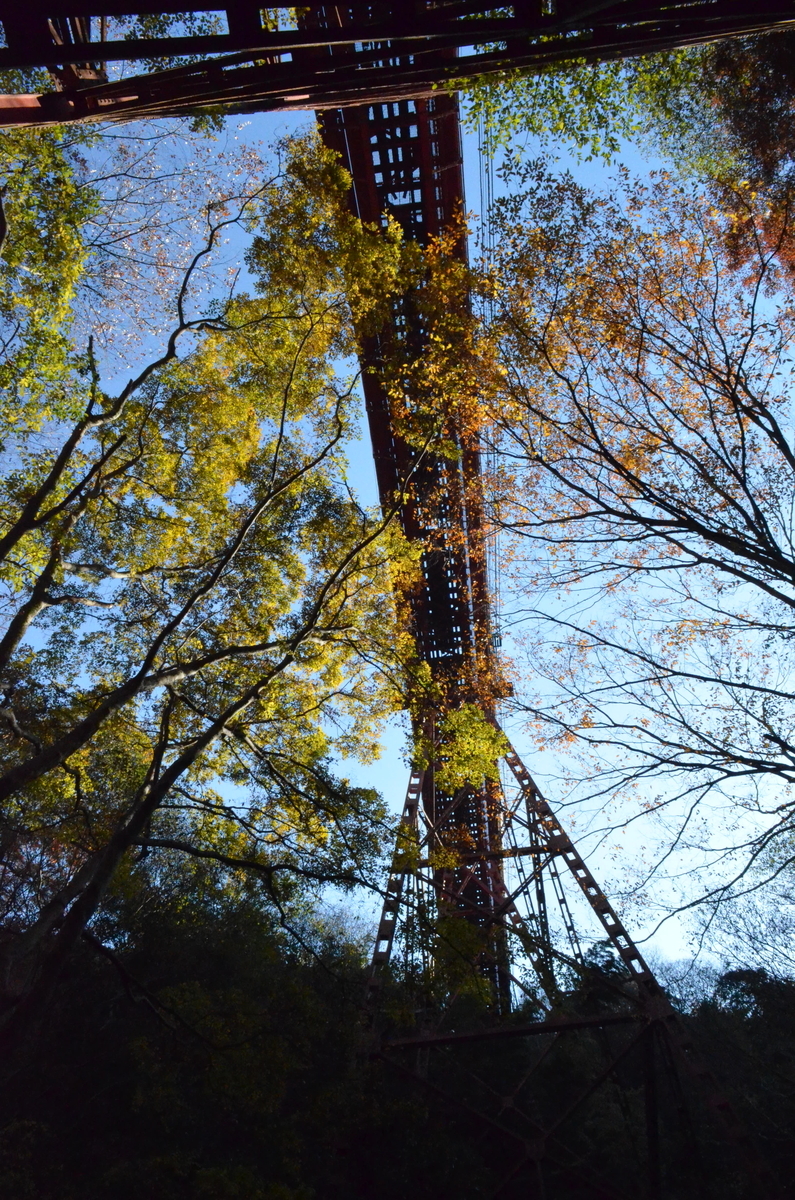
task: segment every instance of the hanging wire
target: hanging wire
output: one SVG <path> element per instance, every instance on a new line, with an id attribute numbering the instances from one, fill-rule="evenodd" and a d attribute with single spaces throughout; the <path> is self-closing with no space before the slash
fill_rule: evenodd
<path id="1" fill-rule="evenodd" d="M 499 512 L 494 488 L 497 466 L 497 456 L 493 429 L 486 429 L 484 436 L 483 455 L 486 483 L 485 507 L 489 532 L 486 547 L 486 569 L 492 612 L 493 635 L 495 650 L 501 645 L 501 598 L 500 553 L 498 526 Z M 478 117 L 479 209 L 478 243 L 482 266 L 487 272 L 493 267 L 495 255 L 495 234 L 493 221 L 494 187 L 494 161 L 486 146 L 487 141 L 483 114 Z M 494 302 L 489 296 L 481 296 L 479 302 L 480 317 L 487 326 L 494 318 Z"/>

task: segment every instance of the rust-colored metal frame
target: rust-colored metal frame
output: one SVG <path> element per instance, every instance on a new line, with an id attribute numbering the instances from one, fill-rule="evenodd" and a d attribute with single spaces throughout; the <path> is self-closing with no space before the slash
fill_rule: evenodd
<path id="1" fill-rule="evenodd" d="M 280 28 L 265 28 L 257 0 L 226 0 L 223 9 L 227 30 L 216 34 L 107 40 L 107 17 L 130 14 L 130 0 L 102 0 L 93 20 L 75 0 L 0 0 L 0 16 L 7 46 L 0 48 L 0 70 L 46 67 L 60 80 L 60 91 L 0 98 L 0 124 L 39 124 L 177 115 L 197 108 L 222 106 L 231 112 L 340 108 L 369 102 L 433 96 L 441 84 L 518 69 L 532 69 L 573 58 L 595 61 L 624 57 L 792 25 L 795 19 L 790 0 L 765 0 L 754 6 L 746 0 L 602 0 L 526 0 L 498 8 L 468 0 L 383 0 L 379 3 L 307 4 L 313 20 L 295 23 L 291 6 L 279 6 L 285 17 Z M 187 65 L 113 81 L 104 78 L 104 63 L 176 57 L 192 59 Z M 179 0 L 147 0 L 145 12 L 167 14 L 187 11 Z"/>
<path id="2" fill-rule="evenodd" d="M 498 672 L 494 654 L 486 572 L 479 446 L 449 419 L 444 436 L 457 444 L 458 456 L 442 457 L 431 450 L 422 454 L 401 436 L 390 398 L 378 370 L 388 348 L 380 338 L 370 338 L 363 351 L 363 385 L 381 503 L 388 508 L 400 496 L 400 519 L 407 538 L 422 544 L 422 586 L 405 598 L 420 658 L 427 662 L 451 709 L 465 702 L 476 702 L 491 719 L 495 716 L 494 685 Z M 443 93 L 428 99 L 394 101 L 320 114 L 324 140 L 340 154 L 353 179 L 351 203 L 361 219 L 377 225 L 387 213 L 401 225 L 406 236 L 424 244 L 451 228 L 463 205 L 463 172 L 457 101 Z M 433 765 L 409 784 L 404 823 L 415 820 L 418 810 L 432 832 L 429 854 L 443 848 L 470 851 L 468 864 L 449 870 L 435 869 L 434 885 L 438 903 L 480 927 L 490 945 L 481 968 L 507 1005 L 509 986 L 503 934 L 489 913 L 500 903 L 500 800 L 491 784 L 478 784 L 451 794 L 439 786 Z M 412 318 L 412 301 L 410 296 L 383 338 L 407 340 L 419 350 L 424 336 Z M 431 740 L 438 714 L 427 712 L 418 719 Z M 387 899 L 378 941 L 388 940 L 391 900 Z M 454 246 L 462 258 L 466 249 L 461 239 Z"/>

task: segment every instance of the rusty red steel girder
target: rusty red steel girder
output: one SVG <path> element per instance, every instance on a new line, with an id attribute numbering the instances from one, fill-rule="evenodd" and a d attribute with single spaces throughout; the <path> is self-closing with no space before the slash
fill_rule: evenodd
<path id="1" fill-rule="evenodd" d="M 459 457 L 443 457 L 432 451 L 421 452 L 402 437 L 377 366 L 389 352 L 384 340 L 407 337 L 419 352 L 423 333 L 412 325 L 411 299 L 383 336 L 366 339 L 363 356 L 363 385 L 381 503 L 387 509 L 400 497 L 400 521 L 407 538 L 422 544 L 421 584 L 408 598 L 413 632 L 419 653 L 443 688 L 447 709 L 475 701 L 490 719 L 495 715 L 494 685 L 499 673 L 492 645 L 493 633 L 486 573 L 480 455 L 478 443 L 448 418 L 444 435 L 458 445 Z M 406 235 L 422 244 L 450 229 L 463 208 L 463 173 L 458 106 L 455 97 L 442 93 L 427 99 L 391 101 L 319 114 L 325 142 L 339 153 L 352 177 L 351 203 L 359 218 L 378 225 L 386 213 L 399 223 Z M 425 820 L 435 828 L 431 848 L 445 847 L 466 854 L 467 865 L 437 873 L 436 890 L 440 905 L 481 927 L 492 946 L 482 969 L 498 991 L 507 996 L 506 954 L 501 926 L 495 918 L 501 874 L 500 803 L 495 785 L 478 783 L 453 795 L 438 787 L 433 766 L 424 772 L 418 787 Z M 394 931 L 395 904 L 388 903 L 381 925 L 376 960 L 388 960 Z M 438 714 L 428 712 L 418 719 L 428 732 Z M 467 252 L 460 238 L 455 247 L 462 257 Z"/>
<path id="2" fill-rule="evenodd" d="M 219 32 L 127 38 L 112 35 L 112 18 L 136 13 L 130 0 L 98 0 L 89 10 L 77 0 L 0 0 L 5 47 L 0 48 L 0 71 L 45 67 L 59 80 L 59 91 L 0 97 L 0 124 L 43 124 L 73 121 L 126 120 L 147 116 L 174 116 L 200 108 L 222 106 L 229 112 L 336 109 L 365 102 L 431 98 L 437 88 L 461 77 L 495 76 L 514 69 L 536 69 L 569 59 L 607 60 L 794 25 L 792 0 L 600 0 L 520 0 L 512 5 L 493 6 L 472 0 L 351 0 L 345 5 L 322 5 L 315 0 L 301 7 L 315 19 L 296 22 L 292 6 L 269 8 L 266 22 L 258 0 L 228 0 L 218 12 Z M 107 63 L 186 58 L 184 65 L 114 80 L 107 78 Z M 176 0 L 146 0 L 146 14 L 207 13 Z"/>
<path id="3" fill-rule="evenodd" d="M 422 544 L 422 584 L 409 598 L 413 633 L 420 653 L 443 688 L 447 709 L 475 701 L 490 721 L 495 719 L 501 673 L 493 645 L 493 628 L 486 569 L 483 487 L 479 446 L 473 435 L 462 433 L 451 416 L 444 434 L 460 447 L 458 460 L 428 453 L 418 466 L 416 449 L 403 440 L 378 368 L 387 352 L 376 337 L 364 342 L 363 387 L 381 502 L 386 510 L 400 497 L 400 519 L 407 537 Z M 533 868 L 526 885 L 536 891 L 536 919 L 531 930 L 506 884 L 502 866 L 512 851 L 503 849 L 505 802 L 499 785 L 477 782 L 453 794 L 438 787 L 434 767 L 411 774 L 402 818 L 406 834 L 417 839 L 441 914 L 456 914 L 480 928 L 490 941 L 478 967 L 492 984 L 498 1009 L 510 1007 L 511 968 L 507 932 L 515 933 L 549 997 L 556 990 L 541 870 L 558 859 L 572 876 L 650 1005 L 658 1002 L 662 992 L 630 936 L 537 790 L 520 759 L 511 749 L 505 758 L 529 807 L 524 835 L 529 844 L 515 853 L 531 856 Z M 454 226 L 465 202 L 458 105 L 455 97 L 442 92 L 433 98 L 385 102 L 318 114 L 325 142 L 339 153 L 352 178 L 351 205 L 362 220 L 379 225 L 386 213 L 400 224 L 406 236 L 424 244 Z M 398 851 L 391 870 L 373 958 L 374 979 L 390 959 L 407 876 Z M 424 331 L 411 329 L 411 308 L 397 316 L 385 338 L 407 337 L 419 351 Z M 458 866 L 434 869 L 434 852 L 453 849 Z M 572 924 L 565 899 L 561 896 L 564 923 Z M 455 242 L 458 255 L 467 255 L 464 241 Z M 429 712 L 417 719 L 432 722 L 435 714 Z"/>
<path id="4" fill-rule="evenodd" d="M 483 541 L 479 447 L 463 437 L 453 422 L 445 431 L 459 445 L 460 461 L 420 452 L 399 435 L 392 404 L 378 374 L 378 363 L 389 354 L 381 338 L 370 338 L 365 346 L 363 382 L 381 503 L 388 508 L 410 480 L 400 514 L 406 536 L 427 546 L 422 562 L 424 586 L 413 601 L 415 632 L 421 656 L 434 668 L 459 674 L 461 689 L 482 695 L 481 683 L 494 669 Z M 452 226 L 463 205 L 462 158 L 457 103 L 452 96 L 443 95 L 429 100 L 391 102 L 320 114 L 324 141 L 340 154 L 352 177 L 352 204 L 365 222 L 380 224 L 386 212 L 400 224 L 406 236 L 423 244 Z M 392 326 L 384 336 L 414 338 L 420 351 L 422 334 L 412 329 L 410 312 L 401 327 Z"/>

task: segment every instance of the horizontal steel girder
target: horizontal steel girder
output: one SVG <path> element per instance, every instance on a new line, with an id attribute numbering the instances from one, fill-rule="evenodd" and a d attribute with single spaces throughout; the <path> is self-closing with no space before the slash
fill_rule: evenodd
<path id="1" fill-rule="evenodd" d="M 0 98 L 0 124 L 34 124 L 175 115 L 198 107 L 223 106 L 232 112 L 338 108 L 367 102 L 430 95 L 439 84 L 516 69 L 531 69 L 573 58 L 592 60 L 617 58 L 795 24 L 792 0 L 766 0 L 755 6 L 747 0 L 706 0 L 665 4 L 631 0 L 608 3 L 543 1 L 494 10 L 476 3 L 417 3 L 351 4 L 327 9 L 314 3 L 298 28 L 263 29 L 259 6 L 243 0 L 217 11 L 225 30 L 201 35 L 100 40 L 107 23 L 98 20 L 130 12 L 125 0 L 105 0 L 95 18 L 75 11 L 76 0 L 32 0 L 21 9 L 18 0 L 0 0 L 0 15 L 7 43 L 0 51 L 0 70 L 45 67 L 61 76 L 62 91 L 34 96 Z M 182 56 L 197 58 L 198 62 L 121 81 L 101 82 L 102 64 Z M 145 12 L 165 14 L 187 11 L 177 0 L 150 0 Z"/>

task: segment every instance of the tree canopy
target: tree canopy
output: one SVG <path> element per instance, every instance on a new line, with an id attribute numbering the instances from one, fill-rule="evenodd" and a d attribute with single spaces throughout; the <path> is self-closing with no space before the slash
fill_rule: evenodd
<path id="1" fill-rule="evenodd" d="M 332 755 L 374 755 L 378 722 L 396 704 L 399 654 L 391 634 L 390 575 L 409 561 L 390 520 L 362 510 L 346 485 L 344 446 L 356 418 L 351 381 L 338 368 L 355 347 L 353 317 L 363 321 L 395 280 L 400 243 L 354 221 L 343 204 L 347 179 L 328 153 L 311 140 L 285 148 L 282 167 L 247 197 L 207 203 L 205 236 L 178 287 L 175 318 L 158 352 L 116 391 L 104 384 L 95 349 L 69 343 L 68 287 L 45 322 L 62 355 L 49 375 L 30 371 L 27 357 L 16 362 L 6 418 L 0 544 L 6 625 L 2 640 L 4 768 L 2 776 L 5 920 L 4 1017 L 9 1020 L 48 984 L 108 894 L 143 863 L 185 853 L 256 872 L 269 902 L 280 906 L 289 899 L 291 879 L 352 884 L 374 874 L 384 816 L 377 794 L 350 787 L 331 767 Z M 256 231 L 249 258 L 256 291 L 229 295 L 197 310 L 192 291 L 195 275 L 226 227 L 243 222 Z M 7 268 L 9 305 L 26 262 L 21 250 L 18 271 Z"/>
<path id="2" fill-rule="evenodd" d="M 792 171 L 792 136 L 791 131 L 793 34 L 785 29 L 614 62 L 590 63 L 576 60 L 533 72 L 512 71 L 504 77 L 465 81 L 465 114 L 471 128 L 481 124 L 485 151 L 519 155 L 528 135 L 540 140 L 546 151 L 573 150 L 579 157 L 615 159 L 627 139 L 670 159 L 681 171 L 723 187 L 728 192 L 740 184 L 779 190 Z"/>
<path id="3" fill-rule="evenodd" d="M 549 687 L 528 688 L 525 701 L 545 739 L 591 747 L 595 757 L 584 771 L 592 790 L 605 797 L 621 786 L 635 788 L 634 814 L 657 809 L 665 857 L 676 844 L 697 845 L 703 836 L 699 802 L 720 794 L 750 814 L 742 833 L 752 856 L 792 826 L 791 672 L 793 447 L 791 438 L 793 307 L 787 276 L 773 247 L 760 238 L 740 267 L 726 244 L 732 221 L 695 187 L 661 176 L 646 184 L 619 177 L 613 197 L 592 195 L 537 163 L 516 173 L 516 192 L 497 206 L 498 258 L 489 293 L 496 310 L 489 410 L 502 458 L 499 521 L 514 541 L 518 607 L 539 622 L 530 657 Z M 767 213 L 749 202 L 747 219 L 761 225 Z M 723 839 L 716 860 L 737 844 Z"/>
<path id="4" fill-rule="evenodd" d="M 592 63 L 576 60 L 530 72 L 517 70 L 496 78 L 491 76 L 463 82 L 465 122 L 472 128 L 481 126 L 485 151 L 491 155 L 502 151 L 510 157 L 520 154 L 528 136 L 539 139 L 545 147 L 573 149 L 579 156 L 612 159 L 620 150 L 622 141 L 642 133 L 681 149 L 684 138 L 702 140 L 710 105 L 702 87 L 706 73 L 709 78 L 709 51 L 693 48 L 614 62 Z"/>

